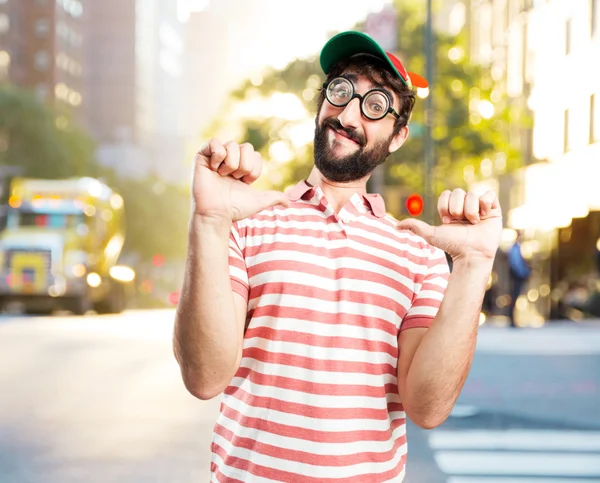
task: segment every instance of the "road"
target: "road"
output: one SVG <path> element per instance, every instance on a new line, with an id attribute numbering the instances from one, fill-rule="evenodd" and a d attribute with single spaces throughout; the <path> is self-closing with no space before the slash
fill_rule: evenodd
<path id="1" fill-rule="evenodd" d="M 0 317 L 0 483 L 187 483 L 208 481 L 210 435 L 218 410 L 218 399 L 206 402 L 198 401 L 185 391 L 170 349 L 173 311 L 131 311 L 118 316 Z M 564 326 L 522 330 L 482 328 L 471 373 L 451 418 L 442 426 L 430 432 L 409 425 L 408 483 L 580 483 L 600 480 L 600 325 Z"/>

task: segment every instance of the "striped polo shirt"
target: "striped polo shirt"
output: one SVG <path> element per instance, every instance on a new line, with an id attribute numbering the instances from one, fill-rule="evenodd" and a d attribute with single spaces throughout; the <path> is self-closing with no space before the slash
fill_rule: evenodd
<path id="1" fill-rule="evenodd" d="M 321 189 L 303 181 L 289 191 L 290 207 L 275 206 L 234 224 L 230 239 L 230 275 L 233 290 L 249 301 L 241 365 L 222 396 L 221 411 L 215 426 L 212 447 L 211 482 L 244 483 L 288 482 L 315 483 L 402 482 L 407 452 L 405 429 L 406 417 L 397 387 L 398 336 L 403 329 L 429 326 L 440 305 L 448 278 L 448 266 L 444 253 L 408 231 L 396 230 L 396 220 L 387 214 L 381 196 L 355 193 L 337 214 L 328 203 Z"/>

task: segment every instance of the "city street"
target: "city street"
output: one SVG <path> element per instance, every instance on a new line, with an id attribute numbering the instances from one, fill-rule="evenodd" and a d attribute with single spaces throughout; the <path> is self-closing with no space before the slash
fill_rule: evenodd
<path id="1" fill-rule="evenodd" d="M 195 399 L 184 390 L 171 350 L 173 310 L 130 311 L 117 316 L 0 317 L 0 483 L 179 483 L 208 482 L 211 430 L 218 411 L 218 398 L 207 403 Z M 467 383 L 452 416 L 443 426 L 428 432 L 409 425 L 408 483 L 551 483 L 600 482 L 600 324 L 583 325 L 563 324 L 537 329 L 481 328 L 478 351 Z"/>

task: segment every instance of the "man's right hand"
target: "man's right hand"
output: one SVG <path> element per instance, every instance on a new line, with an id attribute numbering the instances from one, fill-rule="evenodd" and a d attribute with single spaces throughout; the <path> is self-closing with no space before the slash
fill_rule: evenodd
<path id="1" fill-rule="evenodd" d="M 288 206 L 289 202 L 287 197 L 284 193 L 276 191 L 259 192 L 248 186 L 259 177 L 262 169 L 262 159 L 260 154 L 256 152 L 251 144 L 247 143 L 240 145 L 233 142 L 229 142 L 223 145 L 218 139 L 211 139 L 196 155 L 194 159 L 194 168 L 192 184 L 193 213 L 204 217 L 235 221 L 248 217 L 276 204 Z"/>

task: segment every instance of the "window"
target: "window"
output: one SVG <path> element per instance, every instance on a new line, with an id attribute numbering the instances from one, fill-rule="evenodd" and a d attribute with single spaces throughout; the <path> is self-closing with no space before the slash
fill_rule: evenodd
<path id="1" fill-rule="evenodd" d="M 589 143 L 591 144 L 595 142 L 600 136 L 595 132 L 598 128 L 598 123 L 596 118 L 598 114 L 596 104 L 596 95 L 592 94 L 590 97 L 590 112 L 589 135 Z"/>
<path id="2" fill-rule="evenodd" d="M 34 57 L 34 62 L 35 68 L 42 72 L 47 71 L 50 65 L 50 55 L 45 51 L 38 51 Z"/>
<path id="3" fill-rule="evenodd" d="M 35 35 L 39 38 L 46 38 L 50 32 L 50 22 L 48 19 L 44 18 L 45 19 L 40 19 L 36 21 L 35 26 Z"/>
<path id="4" fill-rule="evenodd" d="M 564 153 L 567 153 L 569 149 L 569 109 L 564 110 L 564 135 L 563 133 L 564 138 L 563 149 Z"/>
<path id="5" fill-rule="evenodd" d="M 572 22 L 570 18 L 566 23 L 565 34 L 565 55 L 569 55 L 571 51 L 571 29 L 572 31 L 571 24 Z"/>
<path id="6" fill-rule="evenodd" d="M 7 14 L 3 13 L 0 13 L 0 35 L 3 34 L 7 33 L 10 27 L 10 20 Z"/>
<path id="7" fill-rule="evenodd" d="M 590 2 L 590 28 L 591 36 L 595 36 L 597 29 L 598 4 L 598 0 L 589 0 Z"/>
<path id="8" fill-rule="evenodd" d="M 11 61 L 10 55 L 7 51 L 3 50 L 0 50 L 0 68 L 6 68 L 10 65 L 10 61 Z"/>
<path id="9" fill-rule="evenodd" d="M 77 18 L 81 16 L 83 12 L 83 6 L 81 2 L 77 0 L 59 0 L 58 4 L 61 4 L 64 10 L 73 17 Z"/>
<path id="10" fill-rule="evenodd" d="M 11 213 L 11 216 L 18 216 L 18 220 L 17 222 L 19 226 L 33 226 L 55 228 L 61 229 L 74 227 L 83 221 L 81 215 L 57 213 L 34 213 L 22 212 L 20 213 Z"/>
<path id="11" fill-rule="evenodd" d="M 48 84 L 44 83 L 39 83 L 41 84 L 37 84 L 35 89 L 37 95 L 40 99 L 45 100 L 47 99 L 50 93 L 50 88 Z"/>
<path id="12" fill-rule="evenodd" d="M 521 69 L 521 73 L 523 80 L 527 81 L 529 79 L 528 64 L 528 23 L 524 21 L 522 29 L 522 56 L 521 60 L 522 64 Z"/>

